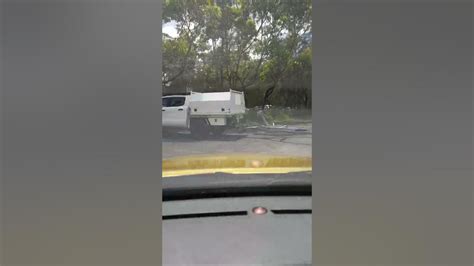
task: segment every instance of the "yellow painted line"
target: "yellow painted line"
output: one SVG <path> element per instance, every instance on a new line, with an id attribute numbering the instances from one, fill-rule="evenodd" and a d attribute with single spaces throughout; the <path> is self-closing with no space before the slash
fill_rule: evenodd
<path id="1" fill-rule="evenodd" d="M 187 175 L 208 174 L 212 174 L 220 172 L 222 173 L 237 174 L 278 174 L 298 172 L 303 172 L 312 171 L 312 168 L 309 167 L 305 168 L 302 167 L 298 168 L 232 168 L 210 169 L 205 169 L 183 170 L 167 171 L 163 171 L 162 177 L 164 178 L 169 177 L 173 177 Z"/>

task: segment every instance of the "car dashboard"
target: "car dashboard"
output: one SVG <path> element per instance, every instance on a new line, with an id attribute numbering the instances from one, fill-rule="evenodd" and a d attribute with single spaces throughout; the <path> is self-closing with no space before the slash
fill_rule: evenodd
<path id="1" fill-rule="evenodd" d="M 243 184 L 240 190 L 235 190 L 228 186 L 224 189 L 220 189 L 205 193 L 200 193 L 195 190 L 191 193 L 177 194 L 164 193 L 162 230 L 163 234 L 163 265 L 298 265 L 311 265 L 312 260 L 311 245 L 312 234 L 311 199 L 310 188 L 303 186 L 290 187 L 286 186 L 265 186 L 266 190 L 253 185 L 246 188 Z M 271 184 L 279 183 L 272 178 Z M 248 193 L 238 193 L 243 190 Z"/>

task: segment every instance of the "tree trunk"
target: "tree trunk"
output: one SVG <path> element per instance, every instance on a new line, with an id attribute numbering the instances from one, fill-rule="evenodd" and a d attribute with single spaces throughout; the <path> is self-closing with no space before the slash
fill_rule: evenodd
<path id="1" fill-rule="evenodd" d="M 270 87 L 265 91 L 265 93 L 262 106 L 262 110 L 266 109 L 265 108 L 265 107 L 269 101 L 269 99 L 273 92 L 276 86 L 277 85 L 274 85 Z"/>
<path id="2" fill-rule="evenodd" d="M 220 81 L 219 80 L 220 84 L 220 88 L 221 90 L 224 86 L 224 79 L 223 72 L 223 68 L 222 65 L 219 71 Z"/>

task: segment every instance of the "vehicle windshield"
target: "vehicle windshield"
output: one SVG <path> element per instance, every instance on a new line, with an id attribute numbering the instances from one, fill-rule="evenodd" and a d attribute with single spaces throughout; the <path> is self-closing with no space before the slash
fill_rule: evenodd
<path id="1" fill-rule="evenodd" d="M 162 147 L 164 166 L 178 165 L 170 161 L 185 157 L 192 161 L 180 165 L 199 165 L 205 168 L 233 169 L 238 168 L 254 168 L 271 165 L 273 169 L 281 168 L 302 167 L 291 163 L 312 156 L 312 123 L 311 119 L 312 101 L 312 2 L 307 0 L 217 1 L 196 1 L 168 0 L 164 3 L 162 36 L 163 44 L 162 82 L 163 90 L 162 126 L 163 130 Z M 183 95 L 189 95 L 187 104 Z"/>
<path id="2" fill-rule="evenodd" d="M 162 106 L 165 107 L 174 107 L 183 106 L 185 103 L 185 97 L 163 97 L 162 100 Z"/>

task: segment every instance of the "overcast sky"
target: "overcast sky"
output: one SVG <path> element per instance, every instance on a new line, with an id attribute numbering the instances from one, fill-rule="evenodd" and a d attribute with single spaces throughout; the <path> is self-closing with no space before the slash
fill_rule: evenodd
<path id="1" fill-rule="evenodd" d="M 172 21 L 165 24 L 163 24 L 163 28 L 162 29 L 163 33 L 165 33 L 171 36 L 172 37 L 176 37 L 178 36 L 176 28 L 176 22 L 174 21 Z"/>

